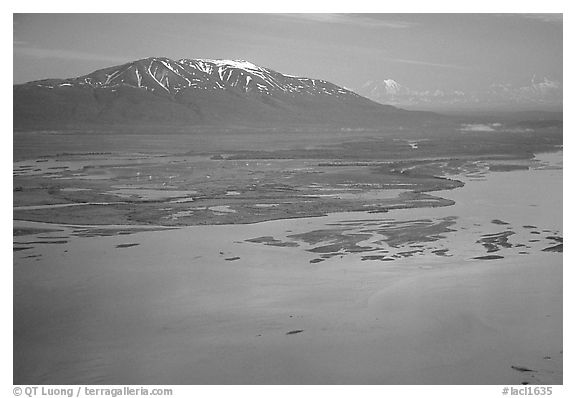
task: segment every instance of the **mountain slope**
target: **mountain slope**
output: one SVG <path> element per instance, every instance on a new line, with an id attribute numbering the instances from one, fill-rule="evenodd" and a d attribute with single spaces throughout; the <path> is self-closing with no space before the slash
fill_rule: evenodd
<path id="1" fill-rule="evenodd" d="M 38 125 L 49 126 L 67 126 L 113 124 L 209 125 L 214 124 L 238 124 L 245 125 L 286 123 L 293 124 L 337 124 L 367 126 L 409 120 L 415 118 L 431 118 L 432 114 L 404 111 L 391 106 L 379 104 L 327 81 L 286 75 L 245 61 L 186 59 L 176 61 L 166 58 L 147 58 L 118 66 L 102 69 L 81 77 L 66 79 L 47 79 L 14 86 L 14 126 L 21 127 Z"/>

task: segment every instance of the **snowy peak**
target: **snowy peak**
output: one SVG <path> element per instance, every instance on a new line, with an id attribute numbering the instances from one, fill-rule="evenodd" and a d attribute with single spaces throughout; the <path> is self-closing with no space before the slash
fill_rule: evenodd
<path id="1" fill-rule="evenodd" d="M 222 89 L 223 87 L 216 82 L 210 81 L 209 77 L 201 70 L 190 69 L 179 63 L 167 58 L 147 58 L 116 67 L 108 68 L 94 72 L 86 76 L 70 80 L 78 82 L 80 84 L 84 83 L 94 87 L 103 88 L 109 88 L 123 86 L 128 86 L 140 88 L 155 92 L 162 92 L 171 95 L 176 94 L 186 87 L 192 87 L 206 89 Z"/>
<path id="2" fill-rule="evenodd" d="M 250 62 L 243 60 L 229 60 L 217 59 L 213 60 L 209 59 L 199 59 L 195 61 L 197 61 L 207 64 L 215 65 L 219 67 L 226 67 L 239 69 L 243 69 L 247 71 L 262 71 L 264 69 Z M 189 60 L 183 59 L 177 62 L 181 63 L 189 61 L 193 61 L 195 60 Z"/>
<path id="3" fill-rule="evenodd" d="M 207 74 L 220 85 L 246 93 L 250 92 L 259 94 L 272 95 L 276 93 L 314 95 L 357 96 L 355 93 L 322 80 L 299 77 L 283 74 L 268 68 L 261 67 L 245 60 L 183 59 L 177 62 L 189 70 L 200 70 Z"/>
<path id="4" fill-rule="evenodd" d="M 351 91 L 325 81 L 287 75 L 254 64 L 244 60 L 183 59 L 176 61 L 166 58 L 153 57 L 139 60 L 122 65 L 96 71 L 88 75 L 76 78 L 53 81 L 31 82 L 37 86 L 51 89 L 56 87 L 79 86 L 89 86 L 95 88 L 116 90 L 122 87 L 133 87 L 153 92 L 160 95 L 176 96 L 187 90 L 224 90 L 249 95 L 284 96 L 328 96 L 343 99 L 360 97 Z"/>
<path id="5" fill-rule="evenodd" d="M 289 75 L 243 60 L 182 59 L 177 60 L 161 57 L 151 57 L 95 71 L 83 76 L 66 79 L 52 79 L 36 81 L 14 86 L 14 117 L 17 125 L 37 128 L 48 123 L 52 126 L 112 125 L 116 124 L 169 126 L 174 125 L 242 125 L 275 126 L 286 125 L 377 126 L 393 123 L 418 121 L 437 116 L 424 113 L 407 113 L 392 106 L 382 105 L 349 90 L 324 80 Z"/>
<path id="6" fill-rule="evenodd" d="M 387 79 L 382 81 L 383 86 L 388 93 L 393 95 L 395 94 L 399 94 L 403 87 L 398 83 L 394 80 L 390 79 Z"/>
<path id="7" fill-rule="evenodd" d="M 369 81 L 364 84 L 362 88 L 368 90 L 373 91 L 380 90 L 389 95 L 397 95 L 404 91 L 408 90 L 393 79 L 385 79 L 380 82 Z"/>
<path id="8" fill-rule="evenodd" d="M 364 84 L 359 91 L 359 92 L 367 97 L 379 102 L 388 102 L 395 97 L 408 94 L 410 90 L 393 79 L 385 79 L 381 81 L 369 81 Z"/>

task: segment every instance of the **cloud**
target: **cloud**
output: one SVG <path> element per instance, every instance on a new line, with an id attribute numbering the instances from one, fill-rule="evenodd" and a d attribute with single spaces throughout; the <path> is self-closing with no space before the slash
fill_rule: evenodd
<path id="1" fill-rule="evenodd" d="M 509 83 L 496 83 L 481 89 L 467 91 L 457 90 L 416 90 L 405 86 L 391 79 L 379 81 L 370 81 L 361 86 L 357 92 L 377 102 L 399 106 L 416 107 L 420 106 L 475 107 L 499 107 L 504 106 L 526 108 L 540 107 L 555 108 L 562 106 L 563 96 L 562 82 L 544 77 L 539 79 L 534 75 L 531 80 L 519 85 L 513 85 Z"/>
<path id="2" fill-rule="evenodd" d="M 14 42 L 14 55 L 18 55 L 31 58 L 42 59 L 60 59 L 73 60 L 92 61 L 115 62 L 121 63 L 128 62 L 132 59 L 130 56 L 112 56 L 72 50 L 54 49 L 43 49 L 32 47 L 20 46 L 21 42 Z"/>
<path id="3" fill-rule="evenodd" d="M 562 24 L 563 22 L 563 14 L 553 14 L 549 13 L 551 14 L 520 14 L 526 18 L 530 19 L 537 20 L 548 23 Z"/>
<path id="4" fill-rule="evenodd" d="M 476 132 L 492 132 L 497 131 L 493 128 L 502 126 L 498 123 L 494 123 L 492 124 L 463 124 L 461 130 L 461 131 Z"/>
<path id="5" fill-rule="evenodd" d="M 468 69 L 468 67 L 460 65 L 454 64 L 450 64 L 438 63 L 423 61 L 414 60 L 398 58 L 388 58 L 390 61 L 414 65 L 419 65 L 431 67 L 447 68 L 454 69 Z"/>
<path id="6" fill-rule="evenodd" d="M 495 16 L 501 18 L 515 19 L 516 20 L 521 19 L 545 23 L 553 25 L 557 25 L 561 27 L 563 23 L 563 13 L 500 13 L 498 14 L 492 14 Z M 486 15 L 492 15 L 491 13 Z"/>
<path id="7" fill-rule="evenodd" d="M 491 98 L 507 99 L 517 102 L 546 103 L 553 102 L 562 103 L 563 90 L 562 83 L 558 81 L 549 79 L 545 77 L 539 81 L 534 75 L 531 80 L 530 84 L 522 86 L 515 87 L 509 84 L 493 84 L 489 87 Z"/>
<path id="8" fill-rule="evenodd" d="M 374 28 L 405 29 L 416 25 L 415 23 L 406 21 L 387 19 L 383 18 L 378 14 L 369 15 L 353 14 L 330 14 L 308 13 L 302 14 L 273 14 L 276 16 L 290 18 L 298 21 L 307 22 L 313 22 L 335 24 Z"/>

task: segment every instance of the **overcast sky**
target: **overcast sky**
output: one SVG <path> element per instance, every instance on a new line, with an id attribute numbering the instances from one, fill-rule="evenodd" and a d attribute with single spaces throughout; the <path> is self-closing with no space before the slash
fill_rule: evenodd
<path id="1" fill-rule="evenodd" d="M 562 14 L 363 14 L 64 14 L 15 14 L 14 19 L 14 83 L 46 78 L 62 78 L 79 76 L 100 68 L 152 56 L 165 56 L 173 59 L 190 58 L 211 58 L 242 59 L 289 74 L 324 79 L 355 90 L 368 80 L 393 79 L 415 90 L 480 90 L 493 84 L 525 85 L 534 76 L 562 83 Z"/>

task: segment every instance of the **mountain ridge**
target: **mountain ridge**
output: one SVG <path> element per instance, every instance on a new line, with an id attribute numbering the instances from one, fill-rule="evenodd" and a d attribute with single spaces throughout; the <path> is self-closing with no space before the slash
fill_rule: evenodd
<path id="1" fill-rule="evenodd" d="M 370 126 L 389 123 L 408 122 L 412 119 L 435 118 L 433 113 L 407 111 L 388 105 L 379 104 L 354 92 L 324 80 L 288 75 L 242 60 L 181 59 L 177 61 L 164 57 L 150 57 L 98 70 L 75 78 L 38 80 L 14 86 L 14 127 L 30 125 L 135 124 L 208 125 L 219 124 L 243 124 L 248 125 L 270 123 L 366 125 Z"/>

